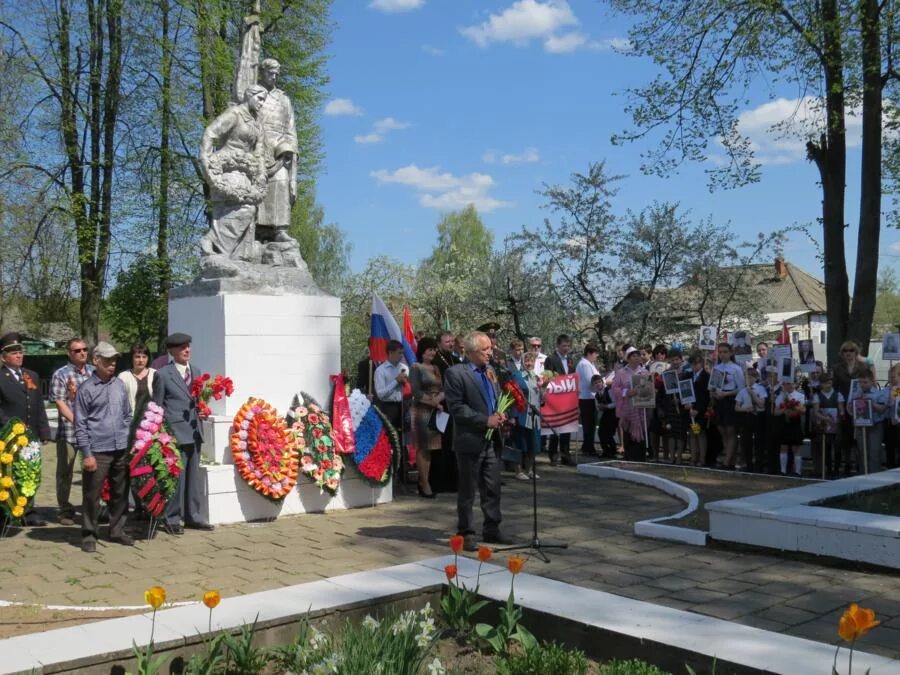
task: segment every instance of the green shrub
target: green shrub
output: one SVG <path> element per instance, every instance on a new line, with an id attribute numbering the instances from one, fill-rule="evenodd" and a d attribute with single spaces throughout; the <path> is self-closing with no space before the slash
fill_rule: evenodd
<path id="1" fill-rule="evenodd" d="M 637 659 L 627 660 L 628 661 L 616 660 L 610 661 L 602 666 L 600 670 L 601 675 L 671 675 L 668 671 L 664 671 L 656 666 Z"/>
<path id="2" fill-rule="evenodd" d="M 554 642 L 544 644 L 521 654 L 500 658 L 496 661 L 498 675 L 586 675 L 588 665 L 584 653 L 578 650 L 570 650 Z"/>

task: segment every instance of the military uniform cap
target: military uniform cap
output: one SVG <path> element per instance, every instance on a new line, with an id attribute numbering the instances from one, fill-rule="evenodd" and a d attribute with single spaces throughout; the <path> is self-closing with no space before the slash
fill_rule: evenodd
<path id="1" fill-rule="evenodd" d="M 20 334 L 15 332 L 9 332 L 0 337 L 0 352 L 4 352 L 19 351 L 23 349 L 21 342 Z"/>

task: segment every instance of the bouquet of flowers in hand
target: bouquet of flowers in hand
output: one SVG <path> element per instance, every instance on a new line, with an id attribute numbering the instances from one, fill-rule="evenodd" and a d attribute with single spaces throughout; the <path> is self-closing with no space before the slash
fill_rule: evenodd
<path id="1" fill-rule="evenodd" d="M 559 374 L 549 370 L 544 370 L 539 377 L 539 384 L 542 388 L 546 386 Z"/>
<path id="2" fill-rule="evenodd" d="M 41 465 L 40 444 L 31 431 L 17 418 L 12 418 L 0 430 L 0 510 L 12 521 L 23 517 L 29 503 L 33 500 L 41 481 Z"/>
<path id="3" fill-rule="evenodd" d="M 796 399 L 789 398 L 779 406 L 780 409 L 785 410 L 787 417 L 797 417 L 801 415 L 799 408 L 800 404 Z"/>
<path id="4" fill-rule="evenodd" d="M 136 499 L 140 500 L 149 514 L 157 518 L 162 514 L 168 501 L 176 491 L 178 478 L 183 469 L 180 455 L 175 438 L 168 433 L 163 420 L 163 409 L 151 400 L 147 405 L 136 431 L 129 464 L 132 490 Z"/>
<path id="5" fill-rule="evenodd" d="M 527 402 L 523 393 L 516 383 L 510 380 L 503 387 L 495 409 L 494 414 L 504 414 L 514 403 L 518 412 L 524 412 L 527 408 Z M 494 428 L 488 428 L 485 438 L 490 439 L 494 433 Z"/>
<path id="6" fill-rule="evenodd" d="M 218 400 L 232 395 L 234 391 L 233 381 L 230 378 L 219 375 L 212 377 L 208 374 L 202 374 L 193 380 L 191 386 L 191 395 L 197 401 L 198 413 L 201 417 L 206 417 L 212 414 L 208 404 L 210 399 Z"/>

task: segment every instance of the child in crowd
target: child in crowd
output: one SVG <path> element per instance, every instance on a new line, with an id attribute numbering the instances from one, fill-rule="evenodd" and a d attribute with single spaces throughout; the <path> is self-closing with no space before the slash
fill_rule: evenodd
<path id="1" fill-rule="evenodd" d="M 839 426 L 839 420 L 845 415 L 845 403 L 843 395 L 834 388 L 832 377 L 828 374 L 820 374 L 818 381 L 818 391 L 812 395 L 813 419 L 813 425 L 817 436 L 813 440 L 819 440 L 817 444 L 821 454 L 825 474 L 828 479 L 837 477 L 840 467 L 840 454 L 837 442 L 837 437 Z M 817 451 L 814 446 L 813 452 Z"/>
<path id="2" fill-rule="evenodd" d="M 659 428 L 663 445 L 662 450 L 664 458 L 675 464 L 679 464 L 684 450 L 684 443 L 685 425 L 677 394 L 667 394 L 663 385 L 658 391 L 656 412 L 659 423 Z M 668 351 L 668 369 L 676 372 L 681 380 L 684 362 L 682 352 L 676 349 Z"/>
<path id="3" fill-rule="evenodd" d="M 734 469 L 737 445 L 735 398 L 740 390 L 745 388 L 744 370 L 735 362 L 733 349 L 731 345 L 723 342 L 718 345 L 717 352 L 718 359 L 710 377 L 710 395 L 714 402 L 716 423 L 722 438 L 722 442 L 724 453 L 723 468 Z M 712 386 L 718 382 L 718 386 Z"/>
<path id="4" fill-rule="evenodd" d="M 780 445 L 780 471 L 782 475 L 787 475 L 789 453 L 793 455 L 793 465 L 794 473 L 798 476 L 802 476 L 802 460 L 799 449 L 803 442 L 802 419 L 806 409 L 806 398 L 804 394 L 796 389 L 795 381 L 787 379 L 782 382 L 782 390 L 776 398 L 774 414 L 780 421 L 779 439 Z"/>
<path id="5" fill-rule="evenodd" d="M 881 471 L 881 449 L 883 438 L 883 424 L 887 416 L 887 410 L 890 398 L 890 388 L 885 388 L 880 390 L 875 388 L 875 378 L 873 370 L 869 367 L 863 367 L 858 374 L 858 393 L 849 400 L 848 406 L 852 405 L 855 400 L 870 400 L 872 404 L 871 426 L 857 425 L 855 431 L 858 450 L 860 454 L 858 466 L 863 468 L 863 472 L 870 473 Z M 864 451 L 866 456 L 862 457 Z"/>
<path id="6" fill-rule="evenodd" d="M 596 391 L 595 395 L 598 409 L 598 436 L 601 449 L 601 457 L 616 459 L 617 444 L 615 438 L 618 422 L 616 415 L 616 405 L 610 387 L 614 373 L 608 371 L 604 368 L 604 373 L 593 376 L 591 381 L 592 387 Z"/>
<path id="7" fill-rule="evenodd" d="M 735 398 L 735 408 L 740 439 L 741 458 L 743 468 L 748 471 L 760 470 L 764 465 L 764 435 L 767 391 L 759 382 L 759 373 L 751 368 L 746 371 L 747 386 L 740 390 Z"/>
<path id="8" fill-rule="evenodd" d="M 706 465 L 707 445 L 707 412 L 709 408 L 710 399 L 708 387 L 709 379 L 709 374 L 705 367 L 705 357 L 702 352 L 696 351 L 690 356 L 690 369 L 686 375 L 692 379 L 695 399 L 693 403 L 683 404 L 687 417 L 689 439 L 690 443 L 691 463 L 696 466 L 702 466 Z"/>

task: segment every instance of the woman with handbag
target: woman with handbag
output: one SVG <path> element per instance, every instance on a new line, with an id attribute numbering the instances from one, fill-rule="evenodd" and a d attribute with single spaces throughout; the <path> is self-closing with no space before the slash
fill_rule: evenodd
<path id="1" fill-rule="evenodd" d="M 437 429 L 435 421 L 438 411 L 442 410 L 444 396 L 442 388 L 442 380 L 440 371 L 434 363 L 434 359 L 437 352 L 437 341 L 428 337 L 420 339 L 417 346 L 417 361 L 410 370 L 410 379 L 413 401 L 411 408 L 411 425 L 418 472 L 418 495 L 424 498 L 432 498 L 436 496 L 430 487 L 429 476 L 432 451 L 441 449 L 441 434 Z"/>

